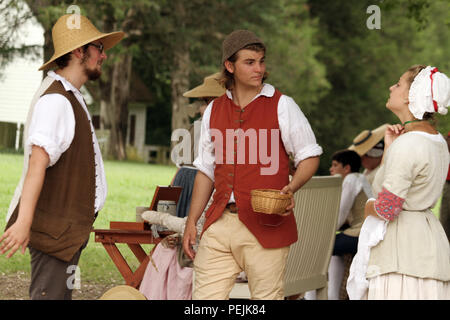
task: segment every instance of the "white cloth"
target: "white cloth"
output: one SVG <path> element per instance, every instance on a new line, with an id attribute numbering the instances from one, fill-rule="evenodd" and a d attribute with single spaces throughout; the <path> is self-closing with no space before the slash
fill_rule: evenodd
<path id="1" fill-rule="evenodd" d="M 150 210 L 144 211 L 141 215 L 142 218 L 150 224 L 163 226 L 172 231 L 179 233 L 183 236 L 187 219 L 187 216 L 182 218 L 180 217 L 174 216 L 169 213 Z M 203 226 L 205 219 L 205 215 L 206 209 L 199 219 L 196 226 L 197 228 L 197 235 L 200 236 Z"/>
<path id="2" fill-rule="evenodd" d="M 279 99 L 277 111 L 278 120 L 282 141 L 287 153 L 292 153 L 294 157 L 295 166 L 297 166 L 301 161 L 310 157 L 318 156 L 322 154 L 322 148 L 317 144 L 315 136 L 307 119 L 304 115 L 299 107 L 291 97 L 283 95 Z M 210 126 L 210 118 L 214 101 L 207 106 L 202 119 L 200 138 L 198 149 L 198 155 L 194 162 L 195 167 L 214 181 L 215 158 L 214 153 L 214 145 L 211 139 Z M 269 84 L 264 84 L 260 93 L 254 97 L 252 101 L 261 96 L 273 97 L 276 88 Z M 227 89 L 226 94 L 229 99 L 232 99 L 232 93 Z M 233 192 L 228 202 L 235 202 Z"/>
<path id="3" fill-rule="evenodd" d="M 95 158 L 96 189 L 95 210 L 97 212 L 102 209 L 106 199 L 107 191 L 107 185 L 103 162 L 100 149 L 92 123 L 91 118 L 81 92 L 63 77 L 50 70 L 34 97 L 30 108 L 25 126 L 24 137 L 24 168 L 21 179 L 11 202 L 7 216 L 7 222 L 17 205 L 21 195 L 23 184 L 28 168 L 28 160 L 31 154 L 31 149 L 32 145 L 37 145 L 45 149 L 49 156 L 50 160 L 48 167 L 53 166 L 64 152 L 68 149 L 73 139 L 75 131 L 75 120 L 72 107 L 68 99 L 61 95 L 57 94 L 50 94 L 40 97 L 54 81 L 60 81 L 63 85 L 66 91 L 72 91 L 86 113 L 90 123 L 92 133 Z"/>
<path id="4" fill-rule="evenodd" d="M 369 289 L 365 298 L 369 300 L 450 300 L 450 282 L 446 282 L 428 278 L 419 278 L 397 273 L 388 273 L 369 279 Z"/>
<path id="5" fill-rule="evenodd" d="M 369 261 L 371 248 L 375 246 L 384 239 L 386 228 L 388 222 L 373 216 L 368 216 L 365 220 L 361 229 L 358 244 L 358 250 L 352 261 L 346 288 L 350 300 L 362 300 L 367 293 L 369 282 L 366 278 L 366 274 Z"/>
<path id="6" fill-rule="evenodd" d="M 433 87 L 431 88 L 431 83 L 430 75 L 434 67 L 428 66 L 418 73 L 410 87 L 409 94 L 409 104 L 408 106 L 412 114 L 418 119 L 422 119 L 425 112 L 436 113 L 433 100 L 437 102 L 438 108 L 437 112 L 444 115 L 449 111 L 447 109 L 450 105 L 450 79 L 444 74 L 440 72 L 433 73 Z"/>
<path id="7" fill-rule="evenodd" d="M 373 198 L 372 188 L 366 177 L 360 173 L 353 172 L 346 175 L 344 179 L 342 184 L 342 188 L 340 206 L 337 226 L 337 230 L 339 230 L 348 218 L 351 209 L 358 194 L 359 194 L 362 189 L 368 198 Z"/>

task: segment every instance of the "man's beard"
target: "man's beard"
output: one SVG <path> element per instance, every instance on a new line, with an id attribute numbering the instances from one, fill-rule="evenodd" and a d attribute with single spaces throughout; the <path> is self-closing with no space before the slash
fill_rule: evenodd
<path id="1" fill-rule="evenodd" d="M 89 69 L 85 66 L 84 71 L 85 75 L 87 76 L 88 80 L 95 80 L 99 79 L 101 75 L 101 71 L 100 71 L 96 69 L 91 70 Z"/>
<path id="2" fill-rule="evenodd" d="M 84 67 L 84 74 L 87 76 L 88 80 L 96 80 L 100 78 L 101 74 L 101 69 L 100 71 L 96 69 L 90 70 L 86 67 L 87 63 L 86 63 L 90 56 L 89 52 L 86 52 L 86 54 L 83 58 L 81 62 L 81 63 Z"/>

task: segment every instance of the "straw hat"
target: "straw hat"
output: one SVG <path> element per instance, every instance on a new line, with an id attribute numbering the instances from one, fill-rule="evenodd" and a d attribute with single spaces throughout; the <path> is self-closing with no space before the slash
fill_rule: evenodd
<path id="1" fill-rule="evenodd" d="M 195 88 L 188 91 L 183 94 L 184 97 L 192 98 L 211 97 L 217 97 L 221 96 L 225 93 L 225 89 L 219 82 L 220 77 L 221 73 L 215 73 L 206 77 L 205 76 L 203 83 Z"/>
<path id="2" fill-rule="evenodd" d="M 45 70 L 57 67 L 55 60 L 60 57 L 84 45 L 97 40 L 101 40 L 105 51 L 115 46 L 118 42 L 122 40 L 124 36 L 124 32 L 101 33 L 87 18 L 81 15 L 74 16 L 73 14 L 68 14 L 59 18 L 53 27 L 52 32 L 52 37 L 54 49 L 54 53 L 50 60 L 40 67 L 39 70 Z M 73 21 L 68 18 L 79 18 L 79 25 L 73 23 Z"/>
<path id="3" fill-rule="evenodd" d="M 384 138 L 385 131 L 388 124 L 383 124 L 383 125 L 373 130 L 364 130 L 354 138 L 353 143 L 348 149 L 357 152 L 361 156 L 365 155 L 371 149 L 379 142 Z"/>
<path id="4" fill-rule="evenodd" d="M 120 285 L 115 287 L 114 287 L 105 292 L 99 299 L 102 300 L 147 300 L 145 296 L 140 292 L 136 289 L 130 286 L 124 285 Z"/>

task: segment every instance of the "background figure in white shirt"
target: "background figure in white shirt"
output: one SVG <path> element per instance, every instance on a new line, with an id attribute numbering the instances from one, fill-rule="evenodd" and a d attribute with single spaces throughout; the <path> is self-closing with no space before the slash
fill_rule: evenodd
<path id="1" fill-rule="evenodd" d="M 80 89 L 86 81 L 98 79 L 101 75 L 102 64 L 107 57 L 105 51 L 118 43 L 124 36 L 124 32 L 116 32 L 105 34 L 98 31 L 85 16 L 77 16 L 81 25 L 76 29 L 68 22 L 72 15 L 66 15 L 59 18 L 52 30 L 54 56 L 40 68 L 40 70 L 57 69 L 49 72 L 35 95 L 30 108 L 24 135 L 24 170 L 9 209 L 6 230 L 0 239 L 0 254 L 8 253 L 8 259 L 20 248 L 23 255 L 28 245 L 31 256 L 31 282 L 29 291 L 31 299 L 71 300 L 74 283 L 69 280 L 75 272 L 81 252 L 86 245 L 97 213 L 103 207 L 107 190 L 102 158 L 90 117 Z"/>
<path id="2" fill-rule="evenodd" d="M 189 152 L 185 152 L 190 156 L 190 159 L 185 159 L 187 155 L 183 154 L 183 158 L 177 159 L 176 164 L 178 169 L 171 183 L 172 186 L 179 186 L 183 188 L 177 204 L 177 217 L 183 218 L 186 217 L 189 211 L 191 198 L 196 174 L 197 174 L 197 168 L 192 164 L 198 153 L 198 146 L 199 142 L 202 117 L 208 105 L 211 101 L 225 93 L 225 89 L 218 81 L 221 73 L 215 73 L 204 78 L 204 80 L 202 84 L 188 91 L 183 94 L 184 97 L 196 99 L 197 101 L 194 103 L 198 105 L 197 113 L 201 117 L 194 121 L 189 129 L 190 144 L 190 148 Z"/>
<path id="3" fill-rule="evenodd" d="M 361 157 L 361 164 L 364 169 L 363 173 L 371 185 L 380 166 L 383 157 L 384 147 L 384 143 L 383 139 L 388 124 L 384 124 L 372 130 L 365 130 L 360 133 L 354 138 L 353 143 L 348 149 L 353 150 Z"/>

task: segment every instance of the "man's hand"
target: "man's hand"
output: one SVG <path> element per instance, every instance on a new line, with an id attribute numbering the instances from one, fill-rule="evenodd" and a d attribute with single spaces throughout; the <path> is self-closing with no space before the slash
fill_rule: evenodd
<path id="1" fill-rule="evenodd" d="M 286 185 L 286 186 L 282 188 L 281 193 L 284 194 L 290 194 L 291 196 L 291 204 L 287 206 L 284 213 L 280 214 L 282 216 L 286 216 L 292 213 L 295 206 L 295 203 L 292 189 L 291 188 L 289 185 Z"/>
<path id="2" fill-rule="evenodd" d="M 183 239 L 183 249 L 186 255 L 192 260 L 194 260 L 195 256 L 195 252 L 193 249 L 193 247 L 196 243 L 197 230 L 195 224 L 192 222 L 188 220 L 186 224 Z"/>
<path id="3" fill-rule="evenodd" d="M 21 253 L 24 254 L 26 250 L 29 241 L 30 235 L 30 227 L 24 223 L 21 223 L 17 220 L 2 236 L 0 239 L 1 248 L 0 246 L 0 254 L 5 254 L 9 249 L 10 251 L 7 256 L 7 258 L 12 257 L 17 250 L 22 247 Z"/>

